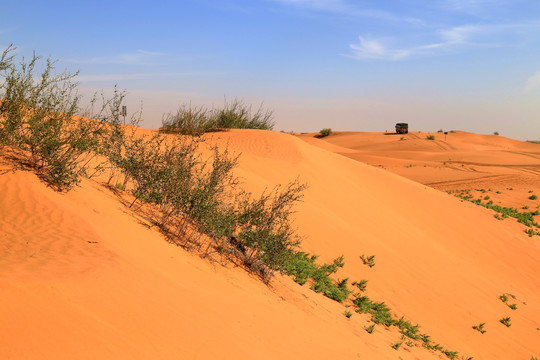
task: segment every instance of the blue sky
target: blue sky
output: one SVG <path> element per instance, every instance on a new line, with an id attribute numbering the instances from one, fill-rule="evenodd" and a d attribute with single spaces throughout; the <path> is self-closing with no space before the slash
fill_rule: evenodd
<path id="1" fill-rule="evenodd" d="M 57 68 L 80 72 L 81 91 L 90 93 L 98 89 L 110 89 L 116 84 L 129 92 L 128 108 L 134 111 L 143 102 L 144 127 L 160 126 L 162 115 L 185 103 L 197 105 L 220 106 L 225 99 L 241 98 L 255 106 L 261 103 L 275 112 L 276 130 L 315 131 L 327 126 L 335 130 L 378 131 L 391 130 L 396 122 L 408 121 L 412 130 L 429 131 L 457 129 L 489 134 L 495 132 L 518 139 L 540 139 L 540 0 L 391 0 L 385 1 L 307 0 L 61 1 L 33 1 L 17 0 L 2 4 L 3 21 L 0 25 L 0 49 L 12 43 L 17 47 L 17 55 L 29 57 L 33 53 L 58 59 Z"/>

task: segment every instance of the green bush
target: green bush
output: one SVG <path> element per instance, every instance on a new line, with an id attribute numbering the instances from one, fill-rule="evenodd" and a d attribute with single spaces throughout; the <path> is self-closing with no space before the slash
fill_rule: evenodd
<path id="1" fill-rule="evenodd" d="M 12 57 L 8 57 L 9 48 L 2 56 L 0 63 L 2 81 L 0 85 L 0 144 L 11 148 L 19 158 L 23 158 L 22 162 L 33 169 L 43 179 L 57 190 L 68 190 L 79 181 L 80 175 L 85 173 L 87 160 L 97 151 L 105 126 L 97 121 L 84 119 L 76 116 L 81 110 L 79 97 L 77 93 L 77 83 L 73 81 L 77 74 L 65 72 L 58 75 L 54 73 L 54 61 L 47 59 L 43 70 L 38 70 L 40 58 L 35 56 L 27 63 L 24 59 L 17 65 L 13 63 Z"/>
<path id="2" fill-rule="evenodd" d="M 435 140 L 435 136 L 433 135 L 429 135 L 425 137 L 427 138 L 425 139 L 430 140 Z"/>
<path id="3" fill-rule="evenodd" d="M 537 195 L 532 195 L 528 198 L 531 200 L 536 200 L 538 198 Z"/>
<path id="4" fill-rule="evenodd" d="M 316 138 L 322 138 L 328 136 L 332 133 L 332 130 L 329 128 L 325 128 L 321 130 L 320 130 L 319 134 L 315 135 Z"/>

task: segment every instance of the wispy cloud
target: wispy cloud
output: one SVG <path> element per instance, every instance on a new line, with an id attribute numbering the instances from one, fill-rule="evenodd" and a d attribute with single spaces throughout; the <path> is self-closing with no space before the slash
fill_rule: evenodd
<path id="1" fill-rule="evenodd" d="M 528 80 L 527 78 L 526 84 L 524 90 L 525 93 L 530 93 L 536 90 L 536 89 L 540 89 L 540 71 L 537 71 L 536 73 L 532 75 Z"/>
<path id="2" fill-rule="evenodd" d="M 395 21 L 417 22 L 421 20 L 409 17 L 401 17 L 386 11 L 359 5 L 358 2 L 354 2 L 343 0 L 267 0 L 276 3 L 280 3 L 296 7 L 301 9 L 305 9 L 324 12 L 360 17 L 384 20 Z"/>
<path id="3" fill-rule="evenodd" d="M 516 0 L 442 0 L 441 5 L 442 8 L 448 10 L 468 13 L 472 14 L 481 11 L 485 12 L 487 8 L 492 8 L 501 7 Z"/>
<path id="4" fill-rule="evenodd" d="M 108 56 L 96 57 L 85 59 L 62 59 L 63 61 L 71 63 L 82 64 L 112 64 L 135 65 L 145 65 L 149 64 L 156 59 L 161 57 L 165 55 L 164 53 L 145 51 L 146 50 L 137 50 L 137 52 L 112 55 Z"/>
<path id="5" fill-rule="evenodd" d="M 448 51 L 455 51 L 474 48 L 514 47 L 522 45 L 522 34 L 527 34 L 536 33 L 540 27 L 540 23 L 526 23 L 522 24 L 469 25 L 451 27 L 451 28 L 436 30 L 432 36 L 439 41 L 417 45 L 412 45 L 393 48 L 386 44 L 394 43 L 401 39 L 374 39 L 367 40 L 363 36 L 359 36 L 359 43 L 349 45 L 352 53 L 349 57 L 361 59 L 402 60 L 417 55 L 431 55 Z M 402 39 L 403 42 L 407 41 Z"/>
<path id="6" fill-rule="evenodd" d="M 224 74 L 217 72 L 213 73 L 209 72 L 166 72 L 162 73 L 140 73 L 118 74 L 103 74 L 85 75 L 81 75 L 77 76 L 76 80 L 83 83 L 94 82 L 124 81 L 129 80 L 134 80 L 157 79 L 181 77 L 200 76 L 208 76 L 219 75 Z"/>
<path id="7" fill-rule="evenodd" d="M 363 36 L 359 36 L 359 44 L 351 44 L 349 48 L 353 51 L 352 57 L 359 59 L 371 59 L 394 60 L 398 60 L 403 59 L 407 57 L 411 54 L 411 50 L 401 49 L 391 49 L 386 46 L 385 45 L 383 40 L 369 39 L 364 38 Z"/>
<path id="8" fill-rule="evenodd" d="M 450 47 L 466 43 L 468 39 L 477 29 L 475 26 L 463 26 L 449 29 L 441 30 L 437 33 L 441 41 L 404 48 L 390 48 L 384 44 L 388 41 L 373 39 L 369 40 L 359 35 L 359 44 L 349 44 L 352 51 L 351 57 L 359 59 L 401 60 L 419 54 L 428 54 L 437 51 L 441 51 Z"/>

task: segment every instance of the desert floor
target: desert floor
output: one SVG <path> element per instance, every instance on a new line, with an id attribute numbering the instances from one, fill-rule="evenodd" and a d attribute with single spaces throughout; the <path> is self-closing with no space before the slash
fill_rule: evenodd
<path id="1" fill-rule="evenodd" d="M 459 352 L 459 357 L 479 359 L 529 359 L 540 356 L 540 236 L 529 237 L 514 219 L 496 220 L 493 211 L 460 199 L 445 190 L 467 190 L 505 206 L 538 208 L 540 200 L 528 200 L 532 193 L 540 195 L 540 146 L 499 137 L 464 133 L 435 134 L 436 140 L 425 140 L 425 132 L 401 136 L 367 133 L 339 133 L 317 140 L 310 134 L 296 136 L 275 132 L 251 130 L 237 130 L 207 135 L 207 141 L 241 155 L 236 173 L 243 187 L 254 193 L 297 179 L 309 186 L 294 215 L 294 224 L 303 239 L 302 248 L 326 262 L 344 254 L 346 266 L 336 274 L 351 281 L 366 279 L 369 297 L 387 303 L 396 317 L 404 316 L 446 349 Z M 0 156 L 0 351 L 0 359 L 437 359 L 447 357 L 412 342 L 394 350 L 391 345 L 401 341 L 398 329 L 378 326 L 372 335 L 363 329 L 371 323 L 367 315 L 355 314 L 349 319 L 343 315 L 348 308 L 278 274 L 268 286 L 239 267 L 206 260 L 166 241 L 156 227 L 123 204 L 130 195 L 111 191 L 98 180 L 83 180 L 79 187 L 67 193 L 57 193 L 41 182 L 32 172 L 20 170 Z M 363 264 L 360 255 L 375 255 L 376 265 L 371 268 Z M 518 309 L 514 310 L 498 299 L 504 293 Z M 502 317 L 511 317 L 510 328 L 498 322 Z M 485 322 L 485 335 L 471 328 Z"/>

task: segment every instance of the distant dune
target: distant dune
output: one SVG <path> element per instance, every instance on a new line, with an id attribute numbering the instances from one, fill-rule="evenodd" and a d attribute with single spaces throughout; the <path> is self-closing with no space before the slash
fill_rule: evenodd
<path id="1" fill-rule="evenodd" d="M 122 204 L 115 195 L 96 181 L 83 180 L 80 187 L 64 195 L 53 191 L 31 173 L 13 169 L 5 160 L 0 167 L 0 239 L 0 359 L 439 359 L 445 356 L 418 346 L 392 349 L 391 344 L 401 341 L 399 331 L 378 326 L 372 335 L 363 329 L 370 324 L 368 315 L 355 314 L 348 320 L 343 314 L 347 308 L 277 274 L 269 287 L 239 268 L 211 263 L 165 241 L 157 229 Z M 206 135 L 207 140 L 241 155 L 236 172 L 245 188 L 256 193 L 297 178 L 309 186 L 294 216 L 297 229 L 303 237 L 302 248 L 327 262 L 343 254 L 346 265 L 337 275 L 352 280 L 368 279 L 367 292 L 371 298 L 388 303 L 396 317 L 403 316 L 444 347 L 475 359 L 529 359 L 540 354 L 539 338 L 540 319 L 540 236 L 528 237 L 516 221 L 495 219 L 492 212 L 435 189 L 505 179 L 504 185 L 492 188 L 514 187 L 514 194 L 533 190 L 538 194 L 539 146 L 497 137 L 463 133 L 449 134 L 446 142 L 435 133 L 436 140 L 425 140 L 425 133 L 400 136 L 342 132 L 323 139 L 258 130 L 234 130 Z M 376 255 L 373 269 L 363 265 L 360 255 Z M 511 310 L 498 296 L 507 294 L 518 310 Z M 485 335 L 471 329 L 480 323 L 485 323 Z M 511 328 L 500 324 L 499 319 L 511 316 Z"/>

